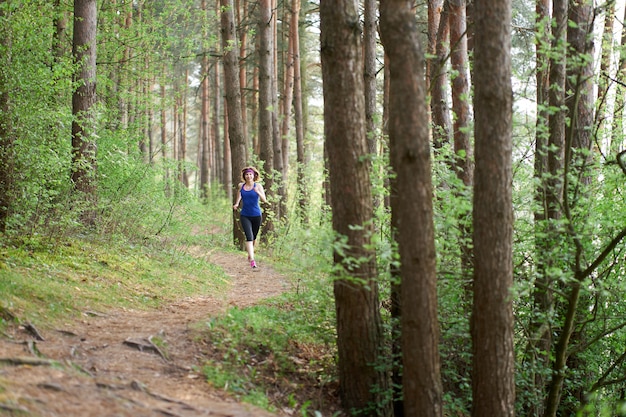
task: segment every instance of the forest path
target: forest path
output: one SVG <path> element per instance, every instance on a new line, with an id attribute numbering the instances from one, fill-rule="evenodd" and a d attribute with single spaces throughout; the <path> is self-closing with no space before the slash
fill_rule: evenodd
<path id="1" fill-rule="evenodd" d="M 289 285 L 286 279 L 262 263 L 254 272 L 246 261 L 245 255 L 222 252 L 201 253 L 201 248 L 191 248 L 194 254 L 222 267 L 233 281 L 226 295 L 193 297 L 186 298 L 156 310 L 142 311 L 127 309 L 101 313 L 86 312 L 80 320 L 65 323 L 61 328 L 42 331 L 43 341 L 36 340 L 33 333 L 21 327 L 0 338 L 0 387 L 9 387 L 5 390 L 0 389 L 0 416 L 122 417 L 159 416 L 265 417 L 287 415 L 281 413 L 273 414 L 248 405 L 237 403 L 206 383 L 200 369 L 208 354 L 201 343 L 194 341 L 204 321 L 231 306 L 248 306 L 285 291 Z"/>

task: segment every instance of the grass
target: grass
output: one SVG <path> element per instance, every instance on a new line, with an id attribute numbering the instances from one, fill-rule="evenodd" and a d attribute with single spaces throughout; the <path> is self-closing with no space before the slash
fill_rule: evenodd
<path id="1" fill-rule="evenodd" d="M 181 297 L 194 294 L 219 294 L 227 288 L 228 279 L 221 269 L 183 252 L 158 249 L 154 247 L 135 245 L 125 241 L 101 240 L 97 236 L 77 238 L 70 238 L 52 245 L 35 238 L 26 240 L 15 239 L 0 247 L 0 292 L 2 296 L 2 307 L 34 323 L 41 324 L 68 316 L 74 316 L 87 309 L 97 310 L 116 307 L 152 308 Z"/>
<path id="2" fill-rule="evenodd" d="M 297 290 L 246 308 L 234 308 L 206 323 L 206 328 L 200 332 L 204 345 L 211 347 L 211 358 L 202 369 L 208 381 L 218 388 L 225 389 L 238 399 L 272 410 L 277 406 L 291 410 L 297 416 L 317 416 L 323 410 L 323 415 L 332 415 L 337 411 L 337 388 L 334 313 L 331 295 L 332 283 L 324 274 L 311 268 L 302 269 L 298 259 L 291 258 L 291 262 L 274 266 L 283 269 L 282 273 L 295 279 Z M 311 257 L 306 257 L 302 262 L 311 262 Z"/>
<path id="3" fill-rule="evenodd" d="M 151 309 L 183 297 L 204 294 L 221 295 L 228 289 L 229 278 L 222 269 L 207 262 L 202 255 L 210 250 L 232 250 L 231 234 L 223 225 L 230 225 L 230 207 L 208 207 L 197 204 L 189 204 L 178 209 L 165 230 L 157 236 L 131 238 L 99 233 L 50 237 L 34 234 L 27 237 L 2 238 L 0 245 L 0 331 L 17 321 L 28 321 L 40 328 L 53 327 L 58 322 L 79 317 L 85 310 L 104 311 L 118 308 Z M 336 403 L 334 307 L 331 300 L 332 286 L 325 273 L 317 268 L 311 236 L 300 238 L 285 236 L 283 241 L 273 241 L 273 266 L 296 281 L 296 291 L 248 308 L 234 308 L 208 322 L 197 324 L 205 327 L 197 334 L 211 350 L 202 369 L 208 382 L 242 401 L 271 410 L 286 408 L 301 416 L 315 416 L 318 409 L 330 410 Z M 307 241 L 306 256 L 295 256 L 288 252 L 302 250 L 289 245 L 289 241 Z M 320 266 L 325 261 L 316 258 Z M 216 200 L 212 204 L 225 204 Z"/>

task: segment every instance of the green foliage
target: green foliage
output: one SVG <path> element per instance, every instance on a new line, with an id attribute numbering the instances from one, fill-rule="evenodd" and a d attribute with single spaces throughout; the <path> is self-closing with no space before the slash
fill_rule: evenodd
<path id="1" fill-rule="evenodd" d="M 333 315 L 327 310 L 330 301 L 328 292 L 308 278 L 306 289 L 303 281 L 299 281 L 297 293 L 291 293 L 260 305 L 242 309 L 232 308 L 225 314 L 210 321 L 204 336 L 220 360 L 208 362 L 204 369 L 205 376 L 214 385 L 227 390 L 237 397 L 269 409 L 287 406 L 300 410 L 301 415 L 306 416 L 308 408 L 324 407 L 323 399 L 336 379 L 334 372 L 334 326 Z M 282 394 L 268 394 L 270 398 L 262 396 L 263 393 L 290 392 L 288 398 Z M 310 391 L 315 386 L 317 393 Z M 314 394 L 314 399 L 307 397 Z"/>
<path id="2" fill-rule="evenodd" d="M 52 241 L 40 235 L 18 239 L 4 240 L 0 248 L 0 291 L 3 295 L 2 304 L 20 318 L 27 318 L 34 323 L 45 323 L 69 316 L 75 316 L 86 310 L 95 310 L 121 306 L 137 308 L 151 308 L 187 295 L 202 293 L 218 293 L 224 290 L 227 280 L 222 271 L 216 267 L 181 251 L 164 249 L 159 245 L 150 246 L 138 245 L 126 240 L 102 240 L 96 236 Z"/>
<path id="3" fill-rule="evenodd" d="M 10 74 L 4 87 L 9 95 L 9 114 L 2 114 L 3 123 L 7 123 L 11 130 L 8 134 L 14 138 L 10 156 L 12 167 L 13 185 L 10 191 L 11 206 L 8 213 L 7 229 L 14 232 L 31 233 L 40 225 L 53 221 L 61 211 L 68 207 L 69 173 L 71 120 L 68 101 L 71 84 L 68 79 L 73 71 L 68 59 L 52 57 L 51 44 L 53 26 L 49 24 L 52 17 L 50 2 L 26 1 L 21 6 L 8 12 L 2 25 L 2 34 L 11 50 L 0 50 L 0 70 Z"/>
<path id="4" fill-rule="evenodd" d="M 205 376 L 212 384 L 226 389 L 239 398 L 270 409 L 286 407 L 298 411 L 296 415 L 307 416 L 316 415 L 314 410 L 324 407 L 326 401 L 330 401 L 336 381 L 335 368 L 335 321 L 330 268 L 332 233 L 327 222 L 321 228 L 314 230 L 291 226 L 283 229 L 284 225 L 278 223 L 272 247 L 265 247 L 261 250 L 270 252 L 283 276 L 287 276 L 294 289 L 280 296 L 253 307 L 231 309 L 223 315 L 209 321 L 203 336 L 220 359 L 207 364 L 204 369 Z"/>

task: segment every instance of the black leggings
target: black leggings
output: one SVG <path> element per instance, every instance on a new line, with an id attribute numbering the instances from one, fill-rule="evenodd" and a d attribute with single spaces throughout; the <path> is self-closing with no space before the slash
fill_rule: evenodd
<path id="1" fill-rule="evenodd" d="M 257 235 L 259 231 L 262 221 L 262 216 L 249 217 L 241 215 L 240 220 L 242 227 L 246 237 L 246 241 L 252 241 L 256 240 Z"/>

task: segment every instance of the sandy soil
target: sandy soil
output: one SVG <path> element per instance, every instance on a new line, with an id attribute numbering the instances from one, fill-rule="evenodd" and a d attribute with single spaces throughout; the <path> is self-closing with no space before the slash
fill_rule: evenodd
<path id="1" fill-rule="evenodd" d="M 254 272 L 245 259 L 245 254 L 216 253 L 206 255 L 210 261 L 224 268 L 233 278 L 233 284 L 226 297 L 197 297 L 184 299 L 155 311 L 122 310 L 101 312 L 84 312 L 81 320 L 65 323 L 61 328 L 38 331 L 44 340 L 37 340 L 36 333 L 21 326 L 0 337 L 0 416 L 59 416 L 63 417 L 142 416 L 184 416 L 243 417 L 286 416 L 288 411 L 272 414 L 248 405 L 236 403 L 226 395 L 207 384 L 197 368 L 203 363 L 203 347 L 194 336 L 203 321 L 231 305 L 242 306 L 252 305 L 261 299 L 279 294 L 289 286 L 288 282 L 268 266 L 262 264 Z"/>

